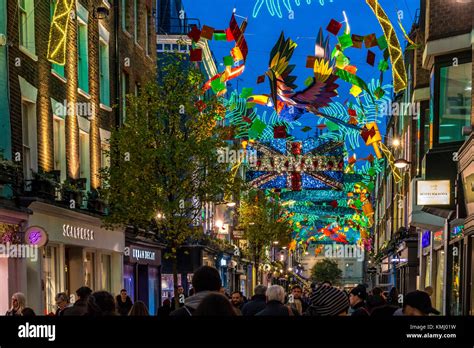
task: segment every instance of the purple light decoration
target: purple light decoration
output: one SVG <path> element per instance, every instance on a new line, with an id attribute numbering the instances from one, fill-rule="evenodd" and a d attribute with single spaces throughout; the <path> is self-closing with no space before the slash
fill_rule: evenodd
<path id="1" fill-rule="evenodd" d="M 28 239 L 31 245 L 36 245 L 40 244 L 42 236 L 41 232 L 39 231 L 31 231 L 29 234 Z"/>

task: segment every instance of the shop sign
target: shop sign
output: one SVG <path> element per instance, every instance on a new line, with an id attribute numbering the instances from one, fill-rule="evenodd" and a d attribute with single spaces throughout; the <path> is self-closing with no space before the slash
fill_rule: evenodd
<path id="1" fill-rule="evenodd" d="M 234 229 L 232 233 L 234 239 L 242 239 L 244 236 L 244 230 L 238 230 Z"/>
<path id="2" fill-rule="evenodd" d="M 150 264 L 157 265 L 161 264 L 161 259 L 160 261 L 161 255 L 160 250 L 156 249 L 149 249 L 132 245 L 132 246 L 126 248 L 124 252 L 125 256 L 129 256 L 131 262 L 136 262 L 142 264 Z"/>
<path id="3" fill-rule="evenodd" d="M 474 201 L 474 173 L 469 175 L 464 179 L 464 191 L 465 195 L 466 203 L 473 203 Z"/>
<path id="4" fill-rule="evenodd" d="M 428 206 L 433 205 L 450 205 L 450 180 L 432 180 L 430 181 L 417 181 L 417 205 L 423 206 L 426 205 Z"/>
<path id="5" fill-rule="evenodd" d="M 429 246 L 431 241 L 430 231 L 424 231 L 422 235 L 422 248 L 425 248 Z"/>
<path id="6" fill-rule="evenodd" d="M 456 226 L 452 228 L 450 238 L 453 239 L 457 238 L 457 237 L 461 236 L 464 230 L 464 225 L 459 225 L 461 226 Z"/>
<path id="7" fill-rule="evenodd" d="M 25 243 L 31 245 L 38 246 L 36 247 L 41 247 L 47 244 L 48 240 L 48 235 L 46 231 L 42 228 L 38 226 L 30 226 L 25 232 Z"/>
<path id="8" fill-rule="evenodd" d="M 74 226 L 67 224 L 63 224 L 63 236 L 76 239 L 85 240 L 93 240 L 95 239 L 93 230 L 87 228 Z"/>

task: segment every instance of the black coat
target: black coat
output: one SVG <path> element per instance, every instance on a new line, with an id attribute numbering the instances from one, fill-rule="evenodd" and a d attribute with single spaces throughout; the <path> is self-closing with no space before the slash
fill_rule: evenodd
<path id="1" fill-rule="evenodd" d="M 266 307 L 261 311 L 256 314 L 256 316 L 290 316 L 290 311 L 292 312 L 293 316 L 299 316 L 299 313 L 295 310 L 294 310 L 289 307 L 284 305 L 281 302 L 274 300 L 267 302 Z"/>
<path id="2" fill-rule="evenodd" d="M 118 314 L 122 316 L 128 316 L 128 314 L 133 305 L 133 304 L 129 296 L 128 295 L 125 302 L 122 302 L 121 297 L 120 295 L 117 295 L 116 300 L 116 309 Z"/>
<path id="3" fill-rule="evenodd" d="M 169 317 L 172 310 L 171 311 L 171 306 L 163 306 L 158 309 L 157 314 L 158 317 L 161 318 Z"/>
<path id="4" fill-rule="evenodd" d="M 63 312 L 63 316 L 81 316 L 86 314 L 87 312 L 87 301 L 85 298 L 84 300 L 80 299 L 75 302 L 73 306 L 71 307 L 66 308 Z"/>
<path id="5" fill-rule="evenodd" d="M 250 301 L 243 305 L 241 310 L 243 316 L 253 316 L 264 309 L 265 309 L 266 305 L 266 299 L 265 295 L 254 295 Z"/>
<path id="6" fill-rule="evenodd" d="M 365 304 L 365 302 L 359 302 L 359 303 L 352 307 L 352 309 L 355 311 L 350 315 L 353 316 L 369 316 L 369 312 Z"/>

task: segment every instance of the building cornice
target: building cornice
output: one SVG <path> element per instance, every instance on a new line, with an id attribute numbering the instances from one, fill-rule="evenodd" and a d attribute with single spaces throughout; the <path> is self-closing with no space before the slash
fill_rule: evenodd
<path id="1" fill-rule="evenodd" d="M 422 67 L 425 69 L 431 70 L 434 64 L 434 58 L 437 56 L 445 55 L 454 53 L 469 49 L 472 49 L 473 44 L 474 40 L 474 29 L 469 33 L 459 35 L 436 40 L 431 41 L 427 41 L 423 54 Z"/>

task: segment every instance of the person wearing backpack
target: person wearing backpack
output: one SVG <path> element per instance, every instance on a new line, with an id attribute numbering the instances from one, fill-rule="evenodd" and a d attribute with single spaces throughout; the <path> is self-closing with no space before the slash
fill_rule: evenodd
<path id="1" fill-rule="evenodd" d="M 170 314 L 171 317 L 188 317 L 192 316 L 194 312 L 203 300 L 210 294 L 219 293 L 221 286 L 221 279 L 219 273 L 216 268 L 208 266 L 202 266 L 197 269 L 193 275 L 192 282 L 193 289 L 195 290 L 195 294 L 185 299 L 185 303 L 183 307 L 177 309 Z"/>
<path id="2" fill-rule="evenodd" d="M 366 305 L 365 301 L 367 298 L 367 292 L 365 286 L 361 285 L 357 285 L 357 286 L 353 288 L 350 292 L 349 297 L 350 304 L 352 311 L 351 316 L 369 316 L 369 312 Z"/>

